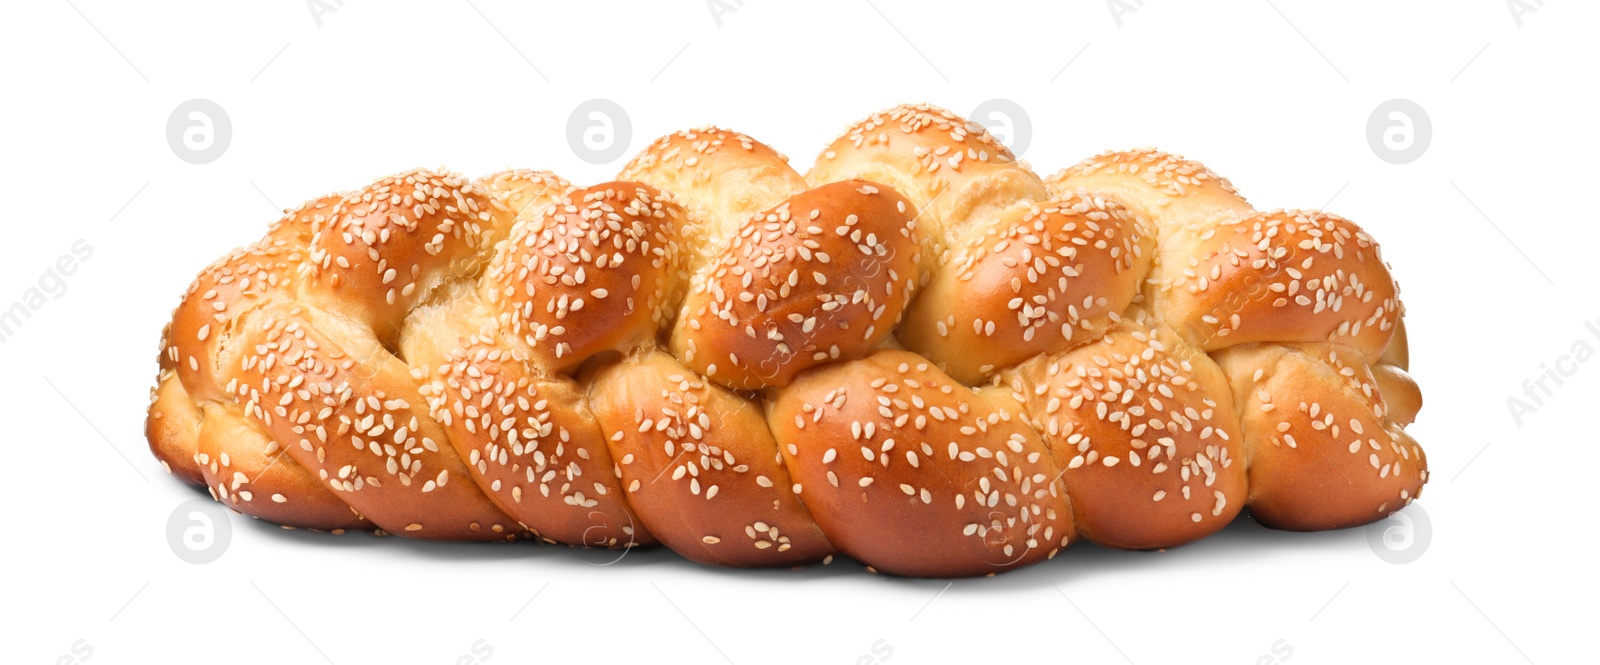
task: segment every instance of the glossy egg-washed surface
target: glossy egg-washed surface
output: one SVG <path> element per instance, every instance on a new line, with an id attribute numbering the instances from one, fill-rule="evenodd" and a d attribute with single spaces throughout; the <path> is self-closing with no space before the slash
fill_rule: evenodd
<path id="1" fill-rule="evenodd" d="M 548 172 L 511 170 L 476 180 L 428 170 L 406 172 L 290 210 L 260 241 L 228 254 L 198 275 L 165 329 L 146 431 L 154 453 L 172 473 L 238 511 L 288 526 L 327 530 L 367 529 L 427 539 L 522 540 L 617 548 L 660 543 L 698 562 L 747 566 L 802 565 L 845 553 L 884 573 L 930 576 L 982 575 L 1046 560 L 1080 537 L 1112 548 L 1175 547 L 1215 532 L 1247 508 L 1265 525 L 1298 530 L 1337 528 L 1376 521 L 1415 499 L 1429 475 L 1421 448 L 1404 432 L 1422 402 L 1409 375 L 1399 292 L 1374 240 L 1351 221 L 1315 210 L 1256 212 L 1227 181 L 1195 162 L 1147 149 L 1102 154 L 1041 180 L 982 128 L 934 106 L 887 109 L 848 128 L 802 177 L 780 153 L 744 135 L 711 127 L 668 135 L 646 147 L 612 182 L 579 188 Z"/>

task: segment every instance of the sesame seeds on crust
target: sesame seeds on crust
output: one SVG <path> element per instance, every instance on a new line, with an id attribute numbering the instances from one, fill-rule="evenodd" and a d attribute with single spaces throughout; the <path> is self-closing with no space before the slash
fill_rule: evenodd
<path id="1" fill-rule="evenodd" d="M 921 357 L 905 351 L 881 350 L 863 359 L 826 365 L 804 375 L 778 394 L 767 419 L 803 498 L 833 543 L 846 553 L 892 574 L 942 576 L 982 574 L 1042 560 L 1069 543 L 1073 533 L 1070 511 L 1054 462 L 1016 403 L 1004 396 L 976 392 L 958 384 Z"/>
<path id="2" fill-rule="evenodd" d="M 891 333 L 915 288 L 919 238 L 910 205 L 894 192 L 863 181 L 845 181 L 809 190 L 745 221 L 719 258 L 696 275 L 671 339 L 671 349 L 691 367 L 723 385 L 740 390 L 785 385 L 798 371 L 823 362 L 860 357 Z"/>
<path id="3" fill-rule="evenodd" d="M 806 179 L 812 186 L 858 178 L 883 183 L 906 197 L 918 212 L 918 224 L 923 233 L 922 267 L 925 275 L 946 261 L 945 253 L 969 226 L 992 217 L 1006 207 L 1023 200 L 1044 201 L 1049 197 L 1040 179 L 988 131 L 944 109 L 922 104 L 900 106 L 870 116 L 852 125 L 820 155 Z"/>
<path id="4" fill-rule="evenodd" d="M 1331 213 L 1295 210 L 1266 212 L 1217 224 L 1187 245 L 1188 257 L 1183 265 L 1169 265 L 1153 283 L 1157 306 L 1174 313 L 1167 320 L 1207 350 L 1249 341 L 1337 341 L 1357 345 L 1374 358 L 1384 349 L 1402 313 L 1397 288 L 1372 238 L 1356 224 Z"/>
<path id="5" fill-rule="evenodd" d="M 1060 172 L 1046 181 L 1053 191 L 1076 187 L 1079 181 L 1099 175 L 1126 175 L 1141 181 L 1154 192 L 1173 199 L 1191 196 L 1213 189 L 1228 195 L 1240 196 L 1230 181 L 1218 175 L 1202 164 L 1176 155 L 1149 148 L 1140 148 L 1123 151 L 1108 151 L 1086 159 Z"/>
<path id="6" fill-rule="evenodd" d="M 1373 238 L 1343 217 L 1307 211 L 1255 212 L 1225 180 L 1198 163 L 1148 149 L 1102 154 L 1043 181 L 984 130 L 945 110 L 925 105 L 891 108 L 852 125 L 801 179 L 780 153 L 744 134 L 708 126 L 656 140 L 623 168 L 623 180 L 579 189 L 550 172 L 511 169 L 473 181 L 444 171 L 413 170 L 291 210 L 256 243 L 225 256 L 195 279 L 165 332 L 146 433 L 166 467 L 237 510 L 287 525 L 445 539 L 519 539 L 618 548 L 661 542 L 695 560 L 726 565 L 797 565 L 850 553 L 876 572 L 940 576 L 989 574 L 1049 558 L 1080 536 L 1117 548 L 1167 548 L 1212 533 L 1248 504 L 1262 521 L 1287 528 L 1330 528 L 1374 521 L 1414 500 L 1428 477 L 1422 450 L 1405 431 L 1421 400 L 1404 368 L 1403 305 Z"/>
<path id="7" fill-rule="evenodd" d="M 600 547 L 624 547 L 654 543 L 654 539 L 639 523 L 634 512 L 625 499 L 598 423 L 583 403 L 581 388 L 565 377 L 546 378 L 531 372 L 516 356 L 516 347 L 493 335 L 471 335 L 445 357 L 429 360 L 431 366 L 414 368 L 411 375 L 423 377 L 419 392 L 426 397 L 430 416 L 445 427 L 449 441 L 476 483 L 501 510 L 512 516 L 535 536 L 551 542 L 564 542 Z M 424 491 L 437 490 L 436 479 L 424 482 Z"/>
<path id="8" fill-rule="evenodd" d="M 1038 205 L 1020 204 L 1005 211 L 996 224 L 976 229 L 953 250 L 948 264 L 932 278 L 910 310 L 899 337 L 908 348 L 923 353 L 966 384 L 978 383 L 1002 369 L 1039 354 L 1064 349 L 1096 336 L 1133 302 L 1149 272 L 1154 236 L 1116 201 L 1072 193 L 1061 199 Z"/>
<path id="9" fill-rule="evenodd" d="M 1216 364 L 1137 311 L 1099 339 L 1058 355 L 1038 358 L 1011 375 L 1010 386 L 1018 400 L 1024 402 L 1050 446 L 1075 504 L 1080 532 L 1093 541 L 1110 546 L 1140 549 L 1170 546 L 1203 537 L 1226 525 L 1245 503 L 1244 457 L 1225 377 Z M 1149 520 L 1121 520 L 1111 508 L 1136 501 Z"/>
<path id="10" fill-rule="evenodd" d="M 590 404 L 602 425 L 628 499 L 638 509 L 641 519 L 673 549 L 694 560 L 730 565 L 789 565 L 815 562 L 834 550 L 791 488 L 792 482 L 758 405 L 706 380 L 664 352 L 656 351 L 627 358 L 600 371 L 590 384 Z"/>
<path id="11" fill-rule="evenodd" d="M 1379 386 L 1361 353 L 1343 345 L 1315 343 L 1286 345 L 1268 344 L 1233 347 L 1216 355 L 1219 363 L 1230 379 L 1250 457 L 1251 508 L 1257 519 L 1268 525 L 1299 530 L 1331 528 L 1339 524 L 1365 521 L 1401 508 L 1416 498 L 1429 476 L 1422 448 L 1396 423 L 1389 419 Z"/>
<path id="12" fill-rule="evenodd" d="M 495 309 L 500 330 L 522 338 L 554 372 L 570 369 L 599 350 L 651 340 L 663 322 L 664 302 L 678 266 L 677 226 L 683 221 L 683 210 L 667 196 L 645 184 L 615 182 L 574 190 L 530 222 L 516 226 L 503 250 L 492 259 L 482 281 L 486 301 Z"/>
<path id="13" fill-rule="evenodd" d="M 456 175 L 418 169 L 384 178 L 343 198 L 314 229 L 308 260 L 299 267 L 305 279 L 304 296 L 339 300 L 354 318 L 379 331 L 381 337 L 392 340 L 405 314 L 444 280 L 481 269 L 479 252 L 487 248 L 492 226 L 491 204 L 472 182 Z M 351 291 L 362 296 L 343 296 Z"/>
<path id="14" fill-rule="evenodd" d="M 959 170 L 964 160 L 1005 163 L 1016 161 L 1010 150 L 985 128 L 940 107 L 923 103 L 902 105 L 869 116 L 850 126 L 836 142 L 835 147 L 844 142 L 857 149 L 867 145 L 888 145 L 898 135 L 935 137 L 966 149 L 936 149 L 911 151 L 922 160 L 924 170 L 931 172 L 943 167 Z M 819 157 L 819 162 L 838 158 L 836 149 L 830 148 Z"/>

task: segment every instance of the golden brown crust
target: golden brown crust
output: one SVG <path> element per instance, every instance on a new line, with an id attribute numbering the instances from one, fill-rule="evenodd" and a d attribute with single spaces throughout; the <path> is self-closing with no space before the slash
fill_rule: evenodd
<path id="1" fill-rule="evenodd" d="M 314 225 L 307 260 L 299 268 L 304 277 L 299 297 L 327 305 L 374 331 L 379 339 L 392 344 L 398 337 L 405 314 L 428 297 L 433 289 L 455 277 L 472 274 L 482 268 L 480 252 L 490 245 L 494 225 L 489 197 L 472 183 L 456 175 L 419 169 L 384 178 L 347 196 L 332 208 L 331 214 Z"/>
<path id="2" fill-rule="evenodd" d="M 1081 536 L 1111 548 L 1178 546 L 1218 530 L 1247 505 L 1264 525 L 1293 529 L 1339 528 L 1374 521 L 1414 499 L 1428 477 L 1422 450 L 1403 429 L 1420 410 L 1397 287 L 1373 240 L 1348 220 L 1320 212 L 1255 212 L 1226 181 L 1198 163 L 1148 149 L 1102 154 L 1043 182 L 983 129 L 939 108 L 923 105 L 890 108 L 848 128 L 803 179 L 778 152 L 740 133 L 710 127 L 662 136 L 626 165 L 621 180 L 578 189 L 550 172 L 511 169 L 472 181 L 444 172 L 413 170 L 288 211 L 260 240 L 206 267 L 183 296 L 164 334 L 145 430 L 153 452 L 172 473 L 241 512 L 286 525 L 328 530 L 374 529 L 417 538 L 494 540 L 538 537 L 550 542 L 619 548 L 660 542 L 699 562 L 742 566 L 800 565 L 845 552 L 883 573 L 936 576 L 991 574 L 1046 559 Z"/>
<path id="3" fill-rule="evenodd" d="M 201 486 L 205 484 L 199 464 L 194 458 L 198 452 L 201 410 L 185 391 L 173 370 L 165 368 L 159 374 L 156 385 L 151 392 L 151 402 L 147 411 L 145 432 L 151 451 L 167 471 L 190 485 Z"/>
<path id="4" fill-rule="evenodd" d="M 794 477 L 795 488 L 835 547 L 881 571 L 901 575 L 950 577 L 987 574 L 1038 562 L 1068 544 L 1073 534 L 1071 514 L 1058 473 L 1037 433 L 1023 421 L 1020 406 L 1006 397 L 976 392 L 955 382 L 918 354 L 884 349 L 862 359 L 825 365 L 805 374 L 776 397 L 768 411 L 768 424 Z"/>
<path id="5" fill-rule="evenodd" d="M 308 255 L 304 248 L 315 225 L 324 221 L 344 195 L 331 195 L 310 201 L 288 212 L 270 226 L 264 239 L 229 253 L 201 271 L 187 289 L 163 333 L 159 361 L 161 372 L 147 413 L 146 432 L 153 451 L 167 469 L 193 486 L 205 484 L 197 459 L 202 415 L 201 402 L 227 399 L 222 382 L 217 380 L 219 368 L 236 360 L 235 325 L 241 314 L 267 302 L 284 298 L 295 279 L 295 271 Z"/>
<path id="6" fill-rule="evenodd" d="M 791 488 L 790 476 L 777 455 L 777 447 L 757 405 L 710 382 L 665 353 L 655 351 L 637 355 L 601 369 L 590 383 L 589 395 L 626 488 L 626 495 L 643 522 L 670 547 L 688 558 L 705 563 L 742 566 L 797 565 L 819 560 L 834 550 Z"/>
<path id="7" fill-rule="evenodd" d="M 1370 367 L 1377 388 L 1382 396 L 1386 409 L 1386 415 L 1400 426 L 1411 425 L 1422 406 L 1422 397 L 1419 385 L 1404 369 L 1394 365 L 1379 363 Z"/>
<path id="8" fill-rule="evenodd" d="M 1243 452 L 1226 378 L 1212 361 L 1151 319 L 1124 319 L 1097 341 L 1027 363 L 1011 376 L 1010 384 L 1044 434 L 1071 496 L 1079 534 L 1101 545 L 1132 549 L 1150 549 L 1175 546 L 1209 535 L 1229 523 L 1243 506 L 1246 492 Z"/>
<path id="9" fill-rule="evenodd" d="M 911 206 L 896 193 L 870 181 L 846 181 L 825 185 L 793 197 L 743 224 L 718 258 L 695 276 L 671 337 L 671 350 L 698 372 L 727 387 L 750 390 L 786 385 L 799 371 L 824 362 L 861 357 L 891 333 L 915 288 L 919 239 Z"/>
<path id="10" fill-rule="evenodd" d="M 231 340 L 236 322 L 242 313 L 269 301 L 288 299 L 298 279 L 297 272 L 309 255 L 304 246 L 315 225 L 325 223 L 343 197 L 335 195 L 311 201 L 299 208 L 288 212 L 270 227 L 266 237 L 254 244 L 232 251 L 203 270 L 191 284 L 174 312 L 172 320 L 163 337 L 163 361 L 176 371 L 187 392 L 196 399 L 217 400 L 223 397 L 223 386 L 216 383 L 217 369 L 229 361 L 237 347 Z"/>
<path id="11" fill-rule="evenodd" d="M 273 522 L 318 530 L 369 529 L 375 526 L 363 518 L 302 466 L 285 456 L 289 453 L 254 422 L 221 404 L 211 403 L 204 408 L 204 419 L 199 433 L 196 460 L 201 466 L 207 488 L 217 500 L 243 513 Z"/>
<path id="12" fill-rule="evenodd" d="M 1401 310 L 1395 285 L 1371 237 L 1351 221 L 1333 214 L 1310 211 L 1275 211 L 1222 221 L 1184 242 L 1173 240 L 1172 246 L 1191 258 L 1182 271 L 1170 265 L 1152 280 L 1154 300 L 1164 319 L 1194 344 L 1208 350 L 1252 342 L 1336 342 L 1356 346 L 1369 356 L 1379 357 L 1394 332 Z"/>
<path id="13" fill-rule="evenodd" d="M 365 331 L 322 311 L 296 305 L 274 304 L 246 315 L 241 343 L 246 349 L 239 367 L 224 368 L 235 402 L 296 460 L 344 501 L 387 532 L 420 538 L 448 540 L 498 540 L 515 536 L 523 530 L 484 496 L 451 446 L 442 426 L 429 415 L 427 404 L 404 362 L 392 355 Z M 324 330 L 343 332 L 338 341 Z"/>
<path id="14" fill-rule="evenodd" d="M 685 269 L 692 273 L 721 252 L 721 248 L 749 218 L 807 189 L 805 182 L 789 165 L 786 157 L 769 147 L 743 134 L 713 127 L 670 133 L 646 147 L 622 169 L 618 179 L 645 183 L 675 195 L 678 202 L 690 211 L 691 222 L 680 229 L 679 237 L 685 248 Z"/>
<path id="15" fill-rule="evenodd" d="M 1253 210 L 1229 181 L 1198 162 L 1152 149 L 1135 149 L 1122 151 L 1108 151 L 1067 168 L 1046 180 L 1046 185 L 1054 196 L 1076 191 L 1089 191 L 1113 198 L 1121 202 L 1137 216 L 1155 225 L 1160 233 L 1164 234 L 1176 228 L 1192 224 L 1207 224 L 1223 219 L 1248 214 Z"/>
<path id="16" fill-rule="evenodd" d="M 925 355 L 962 383 L 977 384 L 999 370 L 1040 354 L 1060 350 L 1093 338 L 1110 324 L 1107 315 L 1124 312 L 1138 294 L 1149 269 L 1155 238 L 1117 202 L 1086 195 L 1071 194 L 1038 206 L 1022 204 L 1006 210 L 995 224 L 974 228 L 953 248 L 949 262 L 930 279 L 909 310 L 898 336 L 907 348 Z"/>
<path id="17" fill-rule="evenodd" d="M 515 228 L 503 250 L 497 253 L 483 279 L 483 299 L 498 313 L 500 329 L 520 337 L 551 372 L 567 372 L 599 351 L 627 349 L 653 340 L 661 324 L 661 309 L 678 262 L 677 228 L 683 221 L 683 209 L 652 186 L 618 181 L 572 190 L 534 219 Z"/>
<path id="18" fill-rule="evenodd" d="M 1402 370 L 1409 369 L 1409 349 L 1407 335 L 1404 320 L 1404 310 L 1395 318 L 1395 331 L 1377 362 L 1392 365 Z"/>
<path id="19" fill-rule="evenodd" d="M 1370 523 L 1404 507 L 1416 498 L 1428 474 L 1423 449 L 1389 417 L 1385 400 L 1360 352 L 1330 344 L 1240 345 L 1217 354 L 1217 360 L 1229 377 L 1240 416 L 1248 461 L 1251 512 L 1259 522 L 1278 528 L 1308 530 L 1339 528 Z"/>
<path id="20" fill-rule="evenodd" d="M 997 217 L 1002 210 L 1021 200 L 1043 201 L 1047 194 L 1039 177 L 1015 159 L 1009 150 L 984 128 L 939 107 L 924 104 L 898 106 L 870 116 L 854 124 L 820 154 L 806 179 L 812 186 L 856 178 L 882 183 L 906 196 L 919 213 L 918 222 L 924 234 L 923 270 L 929 274 L 959 237 L 971 225 Z"/>
<path id="21" fill-rule="evenodd" d="M 551 172 L 526 169 L 508 169 L 478 179 L 476 188 L 481 189 L 490 205 L 491 226 L 484 231 L 485 242 L 494 243 L 509 238 L 514 225 L 539 216 L 549 206 L 557 202 L 561 196 L 573 187 L 568 181 Z"/>
<path id="22" fill-rule="evenodd" d="M 523 527 L 548 541 L 604 547 L 626 547 L 651 544 L 656 540 L 645 530 L 622 493 L 602 431 L 575 383 L 565 377 L 545 378 L 529 369 L 528 351 L 508 335 L 478 334 L 467 336 L 449 335 L 444 339 L 456 348 L 440 354 L 414 343 L 407 358 L 418 367 L 411 374 L 426 376 L 420 392 L 427 397 L 430 413 L 444 428 L 457 455 L 466 462 L 471 478 L 503 512 L 516 518 Z"/>

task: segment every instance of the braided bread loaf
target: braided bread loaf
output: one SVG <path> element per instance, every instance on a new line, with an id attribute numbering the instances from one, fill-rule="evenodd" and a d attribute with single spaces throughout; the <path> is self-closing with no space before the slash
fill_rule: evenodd
<path id="1" fill-rule="evenodd" d="M 1376 243 L 1354 223 L 1326 212 L 1253 210 L 1227 181 L 1194 162 L 1150 150 L 1104 153 L 1042 181 L 983 129 L 934 106 L 900 106 L 853 125 L 802 178 L 775 150 L 741 134 L 711 128 L 667 135 L 644 149 L 613 182 L 581 188 L 545 172 L 508 171 L 475 181 L 433 171 L 411 171 L 292 209 L 256 243 L 233 252 L 199 274 L 166 328 L 146 430 L 153 452 L 176 475 L 240 512 L 292 527 L 375 530 L 424 539 L 538 539 L 619 548 L 659 542 L 697 562 L 746 566 L 803 565 L 841 551 L 889 574 L 954 577 L 1000 571 L 1048 559 L 1079 536 L 1113 548 L 1174 547 L 1216 532 L 1247 506 L 1264 525 L 1302 531 L 1370 523 L 1410 503 L 1428 477 L 1422 450 L 1405 431 L 1421 404 L 1408 373 L 1402 303 Z"/>

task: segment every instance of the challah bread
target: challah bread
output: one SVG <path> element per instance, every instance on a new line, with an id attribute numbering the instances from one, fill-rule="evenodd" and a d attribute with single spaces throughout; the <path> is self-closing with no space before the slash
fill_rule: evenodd
<path id="1" fill-rule="evenodd" d="M 1048 559 L 1079 538 L 1130 550 L 1176 546 L 1214 533 L 1247 507 L 1263 524 L 1290 529 L 1336 528 L 1372 522 L 1414 500 L 1428 477 L 1422 449 L 1404 432 L 1422 403 L 1410 375 L 1399 293 L 1374 241 L 1354 223 L 1323 212 L 1255 212 L 1229 183 L 1195 162 L 1150 150 L 1106 153 L 1042 180 L 982 128 L 935 106 L 898 106 L 850 126 L 802 177 L 779 152 L 745 135 L 712 127 L 671 134 L 649 145 L 611 182 L 580 188 L 546 171 L 510 170 L 471 181 L 446 172 L 410 171 L 288 211 L 262 239 L 207 267 L 186 292 L 165 332 L 146 430 L 154 454 L 176 475 L 241 512 L 288 526 L 327 530 L 366 529 L 433 540 L 540 540 L 610 548 L 661 543 L 697 562 L 742 566 L 801 565 L 845 553 L 886 574 L 945 577 L 993 573 Z"/>

